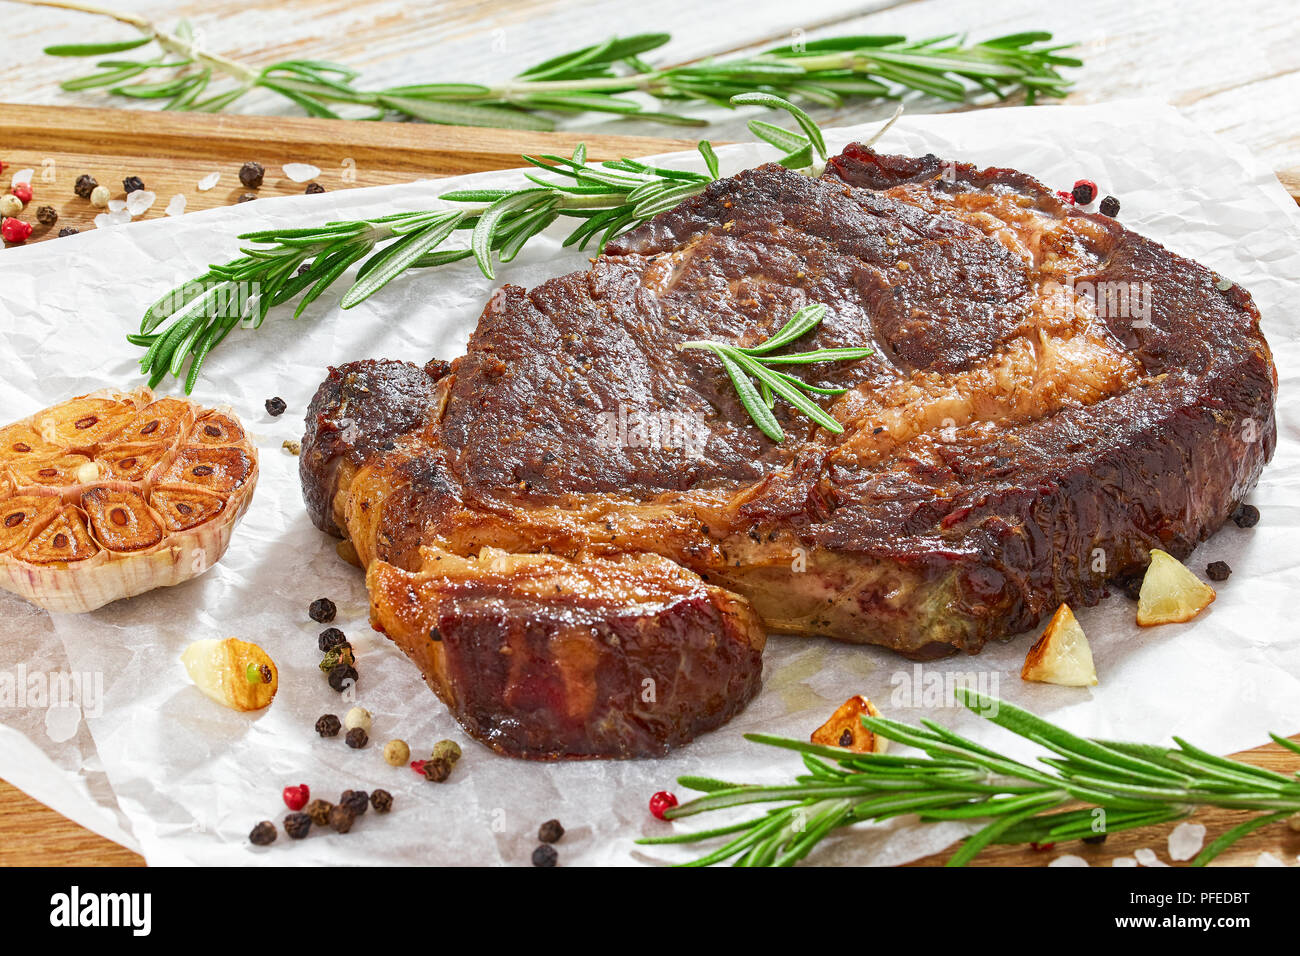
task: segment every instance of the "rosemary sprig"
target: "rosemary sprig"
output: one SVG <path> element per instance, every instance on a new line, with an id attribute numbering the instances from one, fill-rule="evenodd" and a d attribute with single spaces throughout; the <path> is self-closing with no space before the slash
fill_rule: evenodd
<path id="1" fill-rule="evenodd" d="M 807 856 L 830 831 L 865 820 L 880 821 L 905 814 L 917 814 L 921 821 L 976 820 L 985 822 L 947 862 L 947 866 L 964 866 L 989 844 L 1055 843 L 1188 818 L 1202 805 L 1260 812 L 1207 845 L 1191 864 L 1203 866 L 1249 832 L 1300 812 L 1300 774 L 1289 776 L 1207 753 L 1176 737 L 1176 748 L 1082 738 L 1008 703 L 959 687 L 956 697 L 975 713 L 1055 754 L 1038 758 L 1046 770 L 1013 760 L 926 719 L 916 726 L 884 718 L 862 717 L 862 723 L 876 734 L 921 751 L 922 755 L 863 754 L 762 734 L 745 735 L 751 741 L 800 752 L 808 772 L 786 785 L 750 786 L 697 777 L 679 777 L 679 784 L 705 794 L 666 812 L 671 820 L 748 804 L 781 804 L 759 817 L 705 831 L 637 840 L 642 844 L 691 843 L 724 836 L 731 837 L 722 846 L 686 865 L 702 866 L 729 860 L 743 866 L 788 866 Z M 1274 734 L 1272 739 L 1300 754 L 1300 745 Z"/>
<path id="2" fill-rule="evenodd" d="M 739 105 L 738 94 L 760 92 L 836 107 L 847 98 L 896 98 L 908 90 L 959 103 L 982 90 L 1002 99 L 1021 91 L 1029 104 L 1041 96 L 1062 97 L 1070 85 L 1057 68 L 1081 66 L 1081 61 L 1061 53 L 1071 45 L 1052 44 L 1050 32 L 1025 32 L 971 44 L 957 34 L 912 41 L 897 35 L 865 35 L 838 37 L 776 47 L 760 54 L 657 67 L 641 59 L 672 39 L 666 32 L 614 38 L 548 59 L 502 84 L 429 82 L 367 91 L 354 85 L 359 73 L 342 64 L 319 60 L 286 60 L 260 68 L 201 50 L 188 23 L 167 32 L 144 18 L 72 0 L 14 0 L 25 4 L 73 10 L 109 17 L 135 28 L 140 36 L 128 40 L 51 46 L 45 52 L 56 56 L 115 57 L 98 63 L 99 71 L 64 83 L 66 90 L 106 89 L 116 96 L 165 101 L 164 109 L 206 112 L 222 111 L 253 89 L 265 89 L 292 102 L 314 117 L 341 118 L 332 106 L 339 104 L 368 108 L 367 119 L 412 118 L 434 123 L 528 129 L 552 129 L 552 115 L 595 112 L 674 124 L 705 125 L 701 119 L 645 105 L 622 94 L 642 91 L 664 104 L 703 102 L 724 106 Z M 114 55 L 155 43 L 162 55 L 140 60 L 123 60 Z M 221 92 L 208 92 L 209 83 L 219 74 L 235 82 Z M 165 71 L 165 79 L 130 81 L 152 71 Z"/>
<path id="3" fill-rule="evenodd" d="M 797 410 L 830 432 L 843 433 L 843 427 L 803 392 L 826 395 L 843 394 L 847 389 L 809 385 L 792 374 L 769 366 L 778 365 L 797 365 L 861 359 L 873 353 L 871 348 L 824 348 L 811 351 L 776 355 L 772 353 L 815 329 L 825 317 L 825 305 L 814 303 L 799 309 L 776 334 L 759 346 L 743 347 L 706 340 L 695 340 L 678 344 L 678 350 L 708 350 L 720 360 L 734 387 L 741 403 L 761 431 L 774 441 L 783 441 L 784 433 L 773 412 L 776 395 L 782 397 Z"/>
<path id="4" fill-rule="evenodd" d="M 351 309 L 408 270 L 441 265 L 473 257 L 485 277 L 495 278 L 495 263 L 509 263 L 531 239 L 561 216 L 579 220 L 562 244 L 582 249 L 593 243 L 599 249 L 615 237 L 702 190 L 719 175 L 717 156 L 707 140 L 697 144 L 708 173 L 652 166 L 629 158 L 591 163 L 581 143 L 571 155 L 523 156 L 527 163 L 550 175 L 527 174 L 529 185 L 519 189 L 456 190 L 439 198 L 466 207 L 399 212 L 367 220 L 329 222 L 323 225 L 245 233 L 241 255 L 169 290 L 148 308 L 130 342 L 146 350 L 139 366 L 154 387 L 168 375 L 185 377 L 185 392 L 192 391 L 205 358 L 239 323 L 258 329 L 273 308 L 298 299 L 295 318 L 358 262 L 362 263 L 340 306 Z M 807 169 L 815 156 L 825 161 L 827 148 L 815 123 L 797 106 L 769 94 L 748 94 L 761 97 L 760 106 L 787 111 L 804 132 L 794 132 L 756 119 L 750 125 L 756 136 L 788 152 L 777 161 L 793 169 Z M 442 249 L 442 244 L 458 231 L 470 232 L 468 248 Z M 769 357 L 767 364 L 780 363 L 784 357 Z"/>

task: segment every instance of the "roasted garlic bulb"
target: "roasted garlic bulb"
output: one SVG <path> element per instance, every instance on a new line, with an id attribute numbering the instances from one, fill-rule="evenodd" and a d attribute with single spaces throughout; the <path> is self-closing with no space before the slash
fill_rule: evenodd
<path id="1" fill-rule="evenodd" d="M 106 390 L 63 402 L 0 430 L 0 586 L 54 612 L 85 612 L 121 598 L 185 581 L 207 570 L 223 556 L 234 527 L 251 500 L 258 473 L 257 454 L 233 413 L 203 408 L 187 400 L 155 397 L 147 387 L 128 393 Z"/>

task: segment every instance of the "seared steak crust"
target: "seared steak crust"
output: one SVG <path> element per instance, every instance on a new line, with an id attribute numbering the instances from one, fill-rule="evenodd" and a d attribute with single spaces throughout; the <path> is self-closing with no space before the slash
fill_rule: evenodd
<path id="1" fill-rule="evenodd" d="M 314 515 L 334 515 L 363 559 L 417 572 L 427 567 L 426 545 L 464 556 L 486 547 L 576 559 L 653 552 L 747 598 L 770 629 L 881 644 L 916 658 L 967 650 L 1032 626 L 1061 602 L 1090 606 L 1104 595 L 1107 581 L 1143 568 L 1153 546 L 1182 557 L 1220 525 L 1257 479 L 1275 444 L 1275 371 L 1249 294 L 1107 217 L 1077 211 L 1024 173 L 849 148 L 816 180 L 769 165 L 712 184 L 700 195 L 609 244 L 590 270 L 553 279 L 530 291 L 506 285 L 488 303 L 466 351 L 439 380 L 377 393 L 390 450 L 349 446 L 347 474 L 328 474 L 303 452 L 304 490 Z M 756 344 L 809 301 L 827 305 L 827 319 L 799 348 L 872 345 L 876 352 L 862 361 L 804 367 L 806 381 L 850 390 L 826 407 L 846 430 L 834 436 L 777 406 L 788 440 L 772 444 L 751 424 L 719 365 L 701 352 L 675 352 L 674 344 L 697 338 Z M 365 375 L 415 375 L 377 362 Z"/>
<path id="2" fill-rule="evenodd" d="M 486 548 L 474 562 L 437 552 L 421 572 L 407 572 L 378 561 L 367 576 L 380 624 L 417 665 L 468 732 L 501 753 L 541 759 L 600 756 L 654 757 L 726 722 L 743 708 L 759 689 L 765 635 L 760 621 L 744 601 L 663 558 L 650 554 L 575 562 L 545 555 L 512 555 Z"/>

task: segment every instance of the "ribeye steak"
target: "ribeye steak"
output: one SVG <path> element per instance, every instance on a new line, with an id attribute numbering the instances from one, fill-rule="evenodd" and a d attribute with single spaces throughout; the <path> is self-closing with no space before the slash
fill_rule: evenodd
<path id="1" fill-rule="evenodd" d="M 917 659 L 966 650 L 1028 628 L 1059 604 L 1094 605 L 1110 580 L 1142 569 L 1153 546 L 1182 557 L 1221 524 L 1256 481 L 1275 444 L 1275 370 L 1247 292 L 1106 217 L 1072 208 L 1027 174 L 849 148 L 814 179 L 769 164 L 729 178 L 609 244 L 589 268 L 527 290 L 507 285 L 491 296 L 464 355 L 452 362 L 357 361 L 331 371 L 310 408 L 300 468 L 307 506 L 319 527 L 348 538 L 367 574 L 374 622 L 412 657 L 467 730 L 502 752 L 531 757 L 654 755 L 732 717 L 758 689 L 764 629 L 883 645 Z M 824 405 L 845 430 L 833 436 L 777 402 L 786 441 L 775 444 L 756 429 L 713 355 L 674 348 L 692 338 L 755 345 L 812 301 L 827 305 L 827 319 L 796 348 L 872 346 L 868 359 L 802 367 L 807 382 L 849 389 Z"/>

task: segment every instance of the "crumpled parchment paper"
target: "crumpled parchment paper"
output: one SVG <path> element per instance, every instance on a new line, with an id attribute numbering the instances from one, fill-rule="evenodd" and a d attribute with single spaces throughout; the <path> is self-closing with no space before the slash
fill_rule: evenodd
<path id="1" fill-rule="evenodd" d="M 763 693 L 734 723 L 659 761 L 534 764 L 497 757 L 463 735 L 408 661 L 369 627 L 362 575 L 336 558 L 332 541 L 312 527 L 301 504 L 296 459 L 281 449 L 282 440 L 301 438 L 303 413 L 327 365 L 370 356 L 421 360 L 458 355 L 494 284 L 468 263 L 408 275 L 351 312 L 336 309 L 342 283 L 297 321 L 279 311 L 258 332 L 237 331 L 209 360 L 194 397 L 206 403 L 230 403 L 242 417 L 262 455 L 257 495 L 222 563 L 201 578 L 80 616 L 47 615 L 0 591 L 0 668 L 99 675 L 102 684 L 79 726 L 34 704 L 0 706 L 0 773 L 54 807 L 111 836 L 136 841 L 151 864 L 284 863 L 527 864 L 540 822 L 557 816 L 569 831 L 558 847 L 563 864 L 635 864 L 687 859 L 692 849 L 636 847 L 636 836 L 674 832 L 647 814 L 647 798 L 685 772 L 746 781 L 779 781 L 801 771 L 796 756 L 741 740 L 750 730 L 804 737 L 849 695 L 865 692 L 890 716 L 911 721 L 927 716 L 1021 755 L 1033 749 L 950 704 L 940 686 L 947 675 L 970 674 L 981 689 L 1026 706 L 1080 733 L 1157 742 L 1177 733 L 1223 754 L 1300 729 L 1300 642 L 1294 607 L 1300 575 L 1300 455 L 1296 289 L 1300 287 L 1300 213 L 1270 173 L 1157 103 L 1135 102 L 1092 107 L 1038 107 L 902 118 L 878 148 L 1021 168 L 1062 189 L 1084 175 L 1121 199 L 1124 223 L 1240 282 L 1255 295 L 1281 376 L 1278 451 L 1252 498 L 1264 515 L 1252 531 L 1228 525 L 1192 556 L 1193 569 L 1222 558 L 1234 568 L 1216 603 L 1192 623 L 1141 630 L 1130 601 L 1118 594 L 1078 615 L 1092 643 L 1101 685 L 1077 690 L 1019 681 L 1028 634 L 972 657 L 915 666 L 883 650 L 774 636 L 768 646 Z M 0 421 L 10 421 L 76 393 L 137 383 L 138 351 L 122 339 L 163 289 L 235 254 L 237 232 L 430 207 L 448 189 L 519 182 L 519 173 L 493 173 L 440 181 L 279 199 L 97 231 L 0 254 Z M 190 685 L 177 658 L 189 641 L 226 635 L 258 642 L 280 665 L 280 696 L 264 713 L 238 714 L 216 706 Z M 356 700 L 375 715 L 369 749 L 356 751 L 312 732 L 317 715 L 351 707 L 325 684 L 307 604 L 321 595 L 332 597 L 360 661 Z M 282 817 L 281 787 L 302 782 L 331 801 L 345 788 L 390 789 L 396 808 L 387 818 L 368 813 L 347 836 L 326 832 L 257 849 L 246 838 L 254 822 Z M 927 827 L 906 820 L 834 835 L 811 859 L 822 862 L 896 863 L 939 850 L 962 834 L 959 826 Z M 381 761 L 380 748 L 392 736 L 408 740 L 418 758 L 443 736 L 458 740 L 466 753 L 449 782 L 438 786 Z M 500 270 L 501 280 L 528 286 L 585 264 L 584 254 L 560 249 L 557 231 Z M 773 157 L 761 146 L 719 149 L 726 173 Z M 874 133 L 874 125 L 829 132 L 832 149 Z M 262 405 L 273 394 L 284 397 L 290 412 L 273 420 Z"/>

